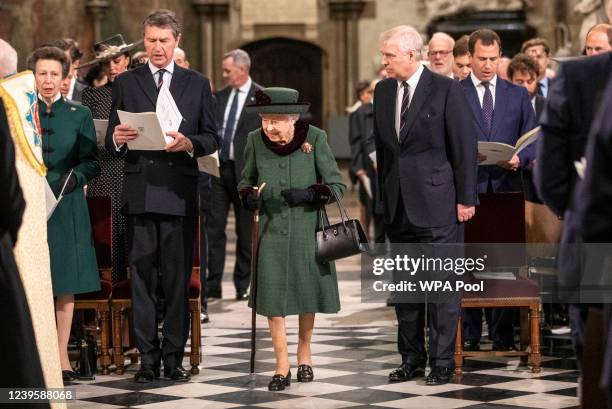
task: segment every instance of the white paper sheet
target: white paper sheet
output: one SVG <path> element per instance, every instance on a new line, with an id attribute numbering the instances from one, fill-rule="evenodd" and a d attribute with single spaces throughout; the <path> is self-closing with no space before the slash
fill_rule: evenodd
<path id="1" fill-rule="evenodd" d="M 514 155 L 518 155 L 521 151 L 536 141 L 540 134 L 540 128 L 539 126 L 527 132 L 518 139 L 515 146 L 498 142 L 488 142 L 486 141 L 478 142 L 478 153 L 487 157 L 484 161 L 479 163 L 479 165 L 495 165 L 499 162 L 506 162 L 511 160 Z"/>
<path id="2" fill-rule="evenodd" d="M 47 219 L 48 221 L 59 204 L 63 197 L 64 192 L 67 184 L 69 180 L 73 173 L 73 169 L 71 169 L 70 173 L 63 186 L 58 197 L 56 198 L 49 184 L 45 178 L 45 194 L 47 213 Z"/>
<path id="3" fill-rule="evenodd" d="M 183 120 L 182 116 L 167 86 L 162 86 L 159 92 L 156 107 L 156 113 L 163 131 L 165 136 L 166 143 L 170 143 L 174 138 L 165 135 L 168 132 L 172 131 L 177 132 Z"/>
<path id="4" fill-rule="evenodd" d="M 94 119 L 94 124 L 96 133 L 96 137 L 98 145 L 104 146 L 108 125 L 108 120 L 100 119 Z"/>
<path id="5" fill-rule="evenodd" d="M 121 124 L 126 124 L 137 130 L 139 136 L 132 141 L 127 142 L 129 150 L 163 150 L 167 143 L 159 120 L 155 112 L 151 112 L 135 113 L 118 110 L 117 111 Z"/>
<path id="6" fill-rule="evenodd" d="M 213 154 L 197 158 L 199 172 L 204 172 L 216 177 L 220 177 L 219 166 L 219 160 L 218 151 L 215 151 Z"/>

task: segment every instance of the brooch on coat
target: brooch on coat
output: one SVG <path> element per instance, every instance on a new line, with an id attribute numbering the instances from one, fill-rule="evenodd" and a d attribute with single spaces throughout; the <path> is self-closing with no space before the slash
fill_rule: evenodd
<path id="1" fill-rule="evenodd" d="M 301 146 L 301 150 L 305 153 L 311 153 L 312 151 L 312 145 L 307 142 L 304 142 Z"/>

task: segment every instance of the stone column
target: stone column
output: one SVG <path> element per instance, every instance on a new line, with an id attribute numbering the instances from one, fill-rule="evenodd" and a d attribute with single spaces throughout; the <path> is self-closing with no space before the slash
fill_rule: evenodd
<path id="1" fill-rule="evenodd" d="M 94 43 L 98 42 L 102 40 L 101 24 L 105 14 L 107 10 L 110 6 L 109 1 L 105 0 L 88 0 L 86 7 L 87 13 L 92 17 L 93 25 L 93 37 Z"/>
<path id="2" fill-rule="evenodd" d="M 341 114 L 347 106 L 351 105 L 354 101 L 354 89 L 355 85 L 359 80 L 358 75 L 359 51 L 358 21 L 362 13 L 367 2 L 366 0 L 329 0 L 329 6 L 330 18 L 336 22 L 335 24 L 337 53 L 332 62 L 335 66 L 336 88 L 336 104 L 331 110 Z"/>
<path id="3" fill-rule="evenodd" d="M 211 79 L 212 83 L 216 85 L 220 85 L 222 81 L 221 72 L 221 62 L 224 44 L 223 39 L 223 23 L 229 16 L 230 0 L 193 0 L 192 3 L 199 15 L 200 19 L 200 67 L 203 74 Z"/>

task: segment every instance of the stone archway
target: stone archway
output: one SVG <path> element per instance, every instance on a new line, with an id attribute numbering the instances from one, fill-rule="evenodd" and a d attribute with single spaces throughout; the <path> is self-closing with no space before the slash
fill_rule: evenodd
<path id="1" fill-rule="evenodd" d="M 251 73 L 252 79 L 265 87 L 272 86 L 282 86 L 297 89 L 300 93 L 300 99 L 311 103 L 310 115 L 305 117 L 312 125 L 323 127 L 323 96 L 322 87 L 323 81 L 322 50 L 313 44 L 297 40 L 282 38 L 270 38 L 249 43 L 241 47 L 248 52 L 252 60 Z"/>

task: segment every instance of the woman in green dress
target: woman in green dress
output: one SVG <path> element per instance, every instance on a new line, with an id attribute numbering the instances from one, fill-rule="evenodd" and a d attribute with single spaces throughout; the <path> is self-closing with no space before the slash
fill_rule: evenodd
<path id="1" fill-rule="evenodd" d="M 68 358 L 67 348 L 74 307 L 74 295 L 100 290 L 100 282 L 95 253 L 92 241 L 90 221 L 83 189 L 87 182 L 99 174 L 100 169 L 96 156 L 96 136 L 91 112 L 84 106 L 64 100 L 60 93 L 60 83 L 69 71 L 69 62 L 62 51 L 55 47 L 41 47 L 33 52 L 28 59 L 28 66 L 35 74 L 38 97 L 38 104 L 43 146 L 43 156 L 47 171 L 46 179 L 55 197 L 63 196 L 49 218 L 47 227 L 51 264 L 52 285 L 55 303 L 60 362 L 65 382 L 76 379 Z"/>
<path id="2" fill-rule="evenodd" d="M 282 390 L 289 385 L 291 377 L 285 327 L 285 316 L 299 314 L 299 341 L 297 351 L 298 367 L 297 382 L 308 382 L 314 379 L 310 346 L 314 323 L 315 313 L 337 313 L 340 308 L 335 263 L 318 263 L 315 258 L 315 232 L 317 224 L 317 210 L 325 205 L 332 196 L 332 190 L 340 197 L 346 188 L 330 148 L 324 131 L 299 120 L 299 115 L 307 111 L 308 104 L 298 103 L 298 91 L 286 88 L 266 88 L 256 94 L 254 104 L 244 107 L 248 111 L 261 113 L 262 127 L 249 134 L 245 151 L 245 167 L 238 187 L 244 206 L 252 210 L 260 208 L 260 217 L 256 312 L 267 317 L 276 358 L 276 371 L 268 387 L 272 391 Z M 267 183 L 258 197 L 254 187 Z"/>

